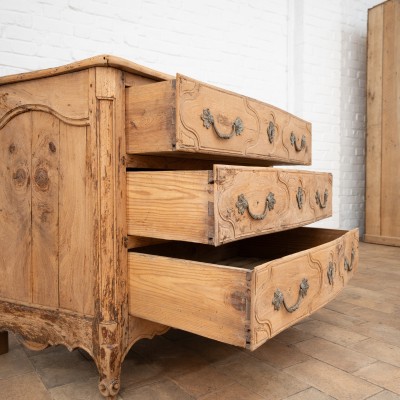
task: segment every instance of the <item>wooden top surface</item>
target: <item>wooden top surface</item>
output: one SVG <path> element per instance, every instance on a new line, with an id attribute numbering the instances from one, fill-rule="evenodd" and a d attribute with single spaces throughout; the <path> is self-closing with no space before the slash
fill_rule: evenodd
<path id="1" fill-rule="evenodd" d="M 120 69 L 124 71 L 151 78 L 160 81 L 173 79 L 176 77 L 162 73 L 140 65 L 122 58 L 109 55 L 99 55 L 94 57 L 93 57 L 58 67 L 23 73 L 16 74 L 0 77 L 0 85 L 24 81 L 59 75 L 82 70 L 93 67 L 112 67 Z"/>

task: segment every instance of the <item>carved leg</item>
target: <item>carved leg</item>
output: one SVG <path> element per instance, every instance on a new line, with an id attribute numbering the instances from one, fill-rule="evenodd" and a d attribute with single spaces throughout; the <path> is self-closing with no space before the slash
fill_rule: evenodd
<path id="1" fill-rule="evenodd" d="M 122 359 L 123 356 L 121 340 L 119 340 L 121 334 L 119 325 L 113 322 L 99 324 L 99 341 L 96 347 L 95 358 L 99 374 L 99 389 L 102 395 L 109 400 L 113 400 L 117 398 L 117 395 L 120 389 L 120 378 Z"/>
<path id="2" fill-rule="evenodd" d="M 2 332 L 0 332 L 0 355 L 8 353 L 9 349 L 8 344 L 8 332 L 6 331 Z"/>
<path id="3" fill-rule="evenodd" d="M 103 396 L 109 400 L 115 400 L 120 389 L 121 358 L 120 359 L 121 354 L 117 355 L 117 359 L 113 359 L 113 356 L 115 356 L 113 349 L 107 349 L 103 352 L 102 357 L 98 364 L 99 374 L 99 382 L 98 386 L 100 391 Z"/>
<path id="4" fill-rule="evenodd" d="M 112 377 L 100 376 L 99 387 L 100 393 L 108 400 L 115 400 L 117 399 L 117 395 L 120 389 L 120 376 L 119 373 L 117 377 Z"/>

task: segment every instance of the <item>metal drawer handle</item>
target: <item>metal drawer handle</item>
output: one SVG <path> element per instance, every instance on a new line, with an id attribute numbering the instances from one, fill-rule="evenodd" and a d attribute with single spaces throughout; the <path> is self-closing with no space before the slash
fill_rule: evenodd
<path id="1" fill-rule="evenodd" d="M 333 285 L 334 281 L 334 264 L 331 260 L 328 265 L 327 273 L 328 279 L 330 285 Z"/>
<path id="2" fill-rule="evenodd" d="M 273 122 L 271 121 L 270 121 L 267 129 L 267 133 L 269 140 L 269 141 L 271 144 L 273 143 L 276 131 L 276 128 Z"/>
<path id="3" fill-rule="evenodd" d="M 300 305 L 301 301 L 307 294 L 307 292 L 309 288 L 308 280 L 307 278 L 303 278 L 301 283 L 300 285 L 298 297 L 297 302 L 292 306 L 288 307 L 284 298 L 284 296 L 280 289 L 276 289 L 272 303 L 274 305 L 274 309 L 279 311 L 282 304 L 283 304 L 287 312 L 292 313 L 298 309 Z"/>
<path id="4" fill-rule="evenodd" d="M 264 210 L 262 214 L 255 214 L 251 212 L 248 202 L 243 193 L 238 196 L 238 201 L 236 202 L 236 206 L 238 209 L 239 214 L 243 215 L 246 209 L 251 217 L 256 220 L 263 220 L 266 216 L 268 211 L 270 211 L 275 208 L 274 207 L 276 201 L 272 192 L 270 192 L 266 198 L 265 202 L 265 206 Z"/>
<path id="5" fill-rule="evenodd" d="M 216 126 L 214 121 L 214 117 L 213 116 L 208 108 L 205 109 L 203 109 L 203 114 L 200 116 L 203 121 L 203 126 L 209 129 L 211 125 L 212 126 L 216 134 L 222 139 L 230 139 L 234 134 L 239 135 L 240 135 L 243 130 L 244 129 L 242 120 L 238 117 L 235 120 L 232 124 L 232 129 L 231 133 L 227 134 L 220 133 Z"/>
<path id="6" fill-rule="evenodd" d="M 299 152 L 304 149 L 305 149 L 306 145 L 306 139 L 305 135 L 302 135 L 300 146 L 300 147 L 298 146 L 297 141 L 296 134 L 295 136 L 294 132 L 291 132 L 290 141 L 292 146 L 294 146 L 296 151 Z"/>
<path id="7" fill-rule="evenodd" d="M 298 187 L 298 190 L 296 196 L 297 201 L 299 209 L 302 209 L 303 204 L 303 200 L 304 190 L 303 191 L 302 187 Z"/>
<path id="8" fill-rule="evenodd" d="M 350 264 L 347 257 L 345 255 L 344 260 L 344 269 L 349 272 L 353 270 L 353 266 L 355 255 L 355 250 L 353 246 L 352 248 L 351 255 L 351 259 Z"/>
<path id="9" fill-rule="evenodd" d="M 325 189 L 324 194 L 324 202 L 321 201 L 319 192 L 317 189 L 315 197 L 317 205 L 322 209 L 326 208 L 328 199 L 329 193 L 327 189 Z"/>

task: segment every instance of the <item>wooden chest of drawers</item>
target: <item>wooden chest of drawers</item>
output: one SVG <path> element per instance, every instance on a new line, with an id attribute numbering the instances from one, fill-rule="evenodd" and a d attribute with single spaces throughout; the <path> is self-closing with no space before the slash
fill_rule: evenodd
<path id="1" fill-rule="evenodd" d="M 252 99 L 219 89 L 180 75 L 175 78 L 111 56 L 100 56 L 64 67 L 0 78 L 0 331 L 13 331 L 28 348 L 39 350 L 55 344 L 84 349 L 93 357 L 99 370 L 101 394 L 113 400 L 119 391 L 121 364 L 130 347 L 139 339 L 163 333 L 171 326 L 252 350 L 284 329 L 323 306 L 341 290 L 358 266 L 358 229 L 349 232 L 301 227 L 332 214 L 332 175 L 271 167 L 277 164 L 311 164 L 311 125 L 279 109 Z"/>

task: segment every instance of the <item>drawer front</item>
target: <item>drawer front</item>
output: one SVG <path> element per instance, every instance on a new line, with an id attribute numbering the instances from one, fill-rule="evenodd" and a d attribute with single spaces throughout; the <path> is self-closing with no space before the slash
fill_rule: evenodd
<path id="1" fill-rule="evenodd" d="M 126 114 L 127 152 L 134 154 L 167 154 L 196 156 L 213 160 L 225 159 L 240 160 L 247 159 L 253 163 L 284 164 L 311 165 L 311 124 L 275 107 L 177 74 L 176 80 L 128 88 L 126 98 Z"/>
<path id="2" fill-rule="evenodd" d="M 226 166 L 214 166 L 215 182 L 214 210 L 215 214 L 215 243 L 221 244 L 247 237 L 289 229 L 294 227 L 303 226 L 332 215 L 332 175 L 328 173 L 322 173 L 271 168 L 257 168 Z"/>
<path id="3" fill-rule="evenodd" d="M 249 237 L 305 225 L 332 215 L 332 174 L 269 168 L 239 167 L 216 165 L 213 171 L 148 171 L 128 173 L 128 205 L 127 209 L 128 233 L 132 235 L 187 241 L 217 245 Z"/>
<path id="4" fill-rule="evenodd" d="M 284 260 L 278 260 L 256 268 L 254 280 L 254 296 L 251 327 L 252 331 L 252 342 L 250 347 L 256 347 L 277 334 L 323 306 L 341 290 L 352 276 L 358 265 L 358 230 L 354 230 L 345 234 L 338 239 L 318 248 L 301 253 L 293 257 L 288 257 Z M 303 234 L 308 235 L 305 229 Z M 281 245 L 289 245 L 285 239 L 286 243 Z M 291 240 L 296 240 L 293 236 Z M 299 236 L 298 240 L 303 240 Z"/>
<path id="5" fill-rule="evenodd" d="M 177 150 L 217 154 L 254 159 L 274 160 L 278 163 L 286 163 L 311 165 L 311 124 L 277 108 L 250 98 L 199 82 L 178 74 L 176 87 L 177 93 L 177 137 L 176 146 Z"/>
<path id="6" fill-rule="evenodd" d="M 300 228 L 295 230 L 256 238 L 217 248 L 207 246 L 178 243 L 175 249 L 172 245 L 144 248 L 130 252 L 128 257 L 129 275 L 129 310 L 130 314 L 231 344 L 254 349 L 276 334 L 314 312 L 332 299 L 344 286 L 358 267 L 358 229 L 349 232 L 310 228 Z M 272 261 L 265 261 L 272 257 Z"/>

